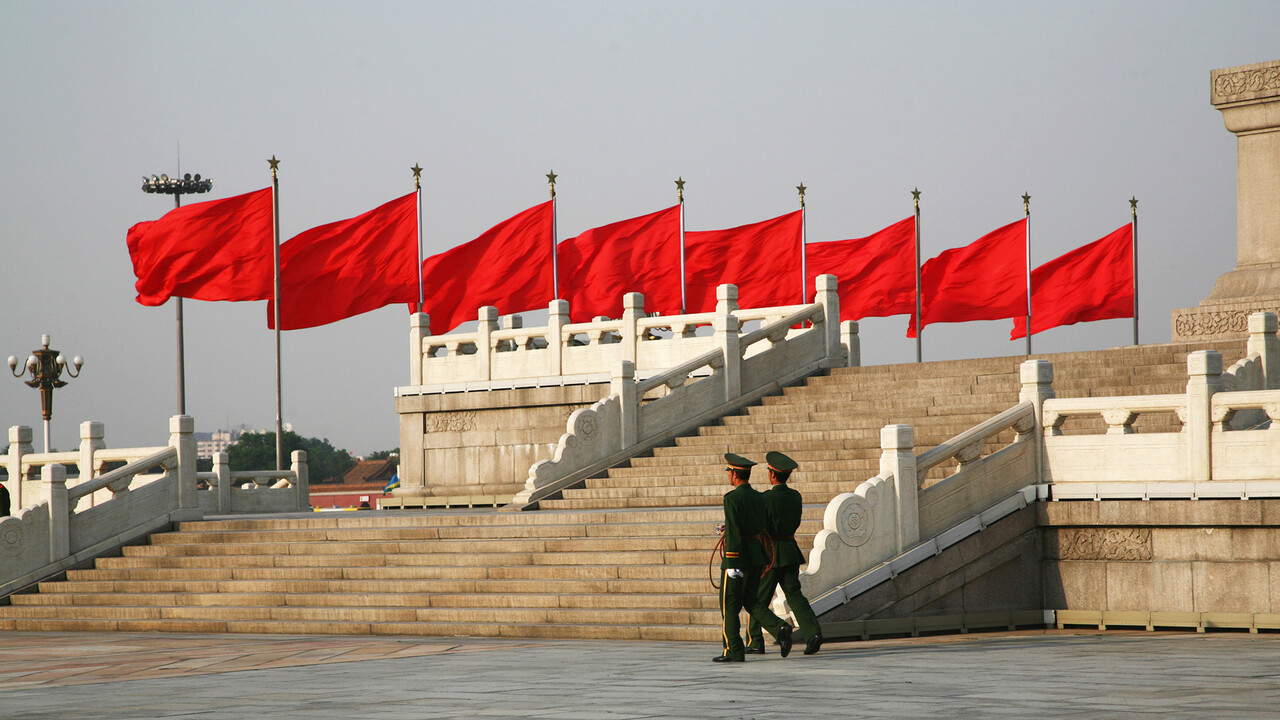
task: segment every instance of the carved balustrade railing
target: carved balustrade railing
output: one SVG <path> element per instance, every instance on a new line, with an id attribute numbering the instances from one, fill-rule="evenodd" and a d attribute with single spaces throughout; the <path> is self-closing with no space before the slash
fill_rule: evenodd
<path id="1" fill-rule="evenodd" d="M 598 382 L 608 382 L 614 364 L 622 360 L 632 363 L 638 378 L 648 378 L 718 347 L 713 328 L 716 318 L 729 314 L 737 317 L 740 330 L 747 323 L 768 325 L 799 311 L 803 305 L 739 309 L 736 286 L 726 285 L 718 287 L 716 312 L 663 316 L 646 316 L 640 293 L 630 293 L 623 297 L 623 315 L 617 319 L 597 318 L 589 322 L 570 323 L 568 302 L 559 299 L 549 304 L 547 326 L 526 329 L 518 316 L 499 317 L 497 307 L 480 307 L 476 331 L 430 336 L 428 315 L 418 314 L 411 317 L 410 346 L 410 385 L 396 389 L 397 395 L 406 395 Z M 832 333 L 842 338 L 850 364 L 858 363 L 857 323 L 841 323 L 832 318 Z M 753 346 L 749 354 L 764 350 Z"/>

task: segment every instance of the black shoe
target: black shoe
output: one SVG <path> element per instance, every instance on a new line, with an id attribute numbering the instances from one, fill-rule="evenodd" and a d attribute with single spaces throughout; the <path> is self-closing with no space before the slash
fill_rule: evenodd
<path id="1" fill-rule="evenodd" d="M 780 645 L 780 653 L 781 657 L 785 658 L 789 655 L 792 645 L 792 636 L 793 628 L 788 624 L 784 623 L 777 638 Z"/>
<path id="2" fill-rule="evenodd" d="M 724 655 L 713 657 L 713 662 L 744 662 L 744 659 L 738 658 L 732 658 Z"/>
<path id="3" fill-rule="evenodd" d="M 824 639 L 820 632 L 810 637 L 806 640 L 805 648 L 803 652 L 804 655 L 811 655 L 818 652 L 824 640 Z"/>
<path id="4" fill-rule="evenodd" d="M 762 655 L 766 653 L 762 646 L 749 645 L 744 647 L 744 654 L 758 654 Z"/>

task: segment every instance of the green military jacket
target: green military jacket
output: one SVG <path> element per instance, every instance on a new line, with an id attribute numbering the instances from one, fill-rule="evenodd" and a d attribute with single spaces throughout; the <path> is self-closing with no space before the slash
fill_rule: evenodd
<path id="1" fill-rule="evenodd" d="M 794 538 L 794 534 L 802 519 L 803 507 L 802 494 L 783 483 L 779 483 L 763 494 L 767 512 L 767 529 L 773 540 L 775 551 L 774 567 L 798 566 L 804 563 L 805 559 Z"/>
<path id="2" fill-rule="evenodd" d="M 763 567 L 771 561 L 756 536 L 765 531 L 767 519 L 767 511 L 763 498 L 750 484 L 744 483 L 725 494 L 723 499 L 725 534 L 724 556 L 721 565 L 722 569 Z"/>

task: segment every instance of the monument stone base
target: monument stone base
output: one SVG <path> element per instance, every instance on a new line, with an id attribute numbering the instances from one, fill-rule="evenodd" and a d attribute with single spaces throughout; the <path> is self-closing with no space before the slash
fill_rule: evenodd
<path id="1" fill-rule="evenodd" d="M 1280 294 L 1217 301 L 1206 298 L 1198 307 L 1173 309 L 1172 314 L 1172 341 L 1176 343 L 1183 342 L 1203 342 L 1245 338 L 1249 337 L 1248 316 L 1255 312 L 1265 311 L 1280 314 Z"/>

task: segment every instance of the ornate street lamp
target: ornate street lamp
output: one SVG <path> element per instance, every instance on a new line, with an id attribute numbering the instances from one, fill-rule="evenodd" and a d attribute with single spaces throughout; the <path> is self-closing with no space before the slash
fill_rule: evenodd
<path id="1" fill-rule="evenodd" d="M 52 414 L 53 390 L 67 385 L 66 381 L 61 379 L 64 369 L 71 378 L 77 378 L 84 361 L 80 356 L 75 356 L 71 361 L 74 371 L 67 367 L 67 361 L 59 351 L 50 349 L 50 335 L 42 335 L 42 348 L 32 352 L 21 371 L 18 370 L 18 359 L 13 356 L 8 356 L 8 364 L 14 376 L 20 378 L 29 372 L 32 379 L 24 382 L 29 386 L 40 389 L 44 430 L 44 453 L 50 452 L 50 422 Z"/>
<path id="2" fill-rule="evenodd" d="M 213 180 L 189 173 L 180 178 L 170 178 L 166 175 L 143 177 L 142 190 L 147 193 L 156 194 L 170 194 L 174 196 L 175 208 L 181 207 L 181 196 L 185 194 L 194 194 L 210 192 Z M 177 332 L 177 369 L 178 391 L 178 415 L 185 415 L 185 382 L 183 312 L 182 298 L 175 297 Z"/>

